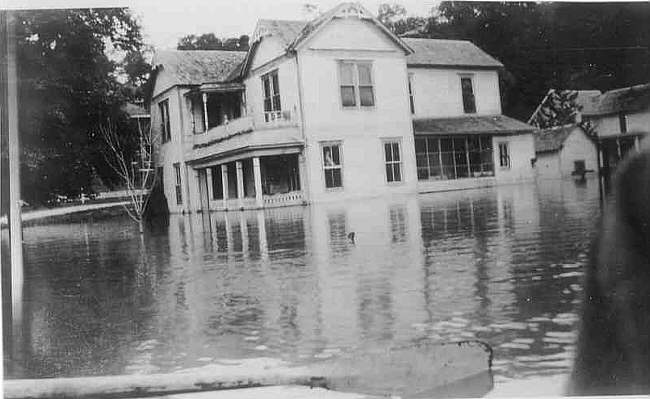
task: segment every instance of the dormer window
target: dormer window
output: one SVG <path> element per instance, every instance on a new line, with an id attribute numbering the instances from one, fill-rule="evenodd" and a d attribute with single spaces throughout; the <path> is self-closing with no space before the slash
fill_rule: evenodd
<path id="1" fill-rule="evenodd" d="M 476 109 L 475 98 L 474 94 L 472 76 L 461 76 L 461 88 L 462 94 L 463 108 L 465 113 L 476 113 Z"/>
<path id="2" fill-rule="evenodd" d="M 264 113 L 265 121 L 269 122 L 280 119 L 282 117 L 279 87 L 278 72 L 279 71 L 275 70 L 261 76 L 263 86 L 264 104 Z"/>
<path id="3" fill-rule="evenodd" d="M 374 96 L 374 89 L 372 73 L 372 64 L 367 62 L 340 61 L 339 66 L 340 87 L 342 106 L 345 108 L 353 108 L 359 105 L 362 107 L 371 107 L 375 105 Z"/>

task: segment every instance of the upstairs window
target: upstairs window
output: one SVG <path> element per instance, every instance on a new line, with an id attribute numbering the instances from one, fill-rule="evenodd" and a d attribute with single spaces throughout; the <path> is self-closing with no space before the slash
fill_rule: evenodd
<path id="1" fill-rule="evenodd" d="M 276 70 L 261 76 L 264 96 L 264 113 L 265 121 L 268 122 L 282 118 L 281 117 L 281 110 L 280 93 L 278 75 L 278 71 Z"/>
<path id="2" fill-rule="evenodd" d="M 461 84 L 462 96 L 464 112 L 467 113 L 476 113 L 475 97 L 474 95 L 472 78 L 469 76 L 462 76 L 461 79 Z"/>
<path id="3" fill-rule="evenodd" d="M 374 87 L 372 73 L 372 64 L 368 62 L 358 62 L 342 61 L 339 65 L 340 87 L 342 106 L 346 108 L 357 107 L 357 105 L 364 107 L 370 107 L 375 105 L 374 96 Z"/>
<path id="4" fill-rule="evenodd" d="M 624 112 L 620 112 L 622 113 L 619 113 L 619 125 L 620 131 L 622 134 L 627 133 L 627 117 L 625 113 Z"/>
<path id="5" fill-rule="evenodd" d="M 342 187 L 342 165 L 340 153 L 340 144 L 326 144 L 322 146 L 323 156 L 323 165 L 326 188 L 335 188 Z"/>
<path id="6" fill-rule="evenodd" d="M 387 182 L 398 182 L 402 181 L 401 170 L 401 164 L 400 145 L 399 141 L 384 142 L 385 167 Z"/>
<path id="7" fill-rule="evenodd" d="M 413 78 L 413 74 L 408 74 L 408 89 L 410 106 L 411 114 L 415 114 L 414 96 L 413 91 L 413 81 L 412 83 Z"/>
<path id="8" fill-rule="evenodd" d="M 510 168 L 511 164 L 510 159 L 508 143 L 506 142 L 501 142 L 503 143 L 499 143 L 498 147 L 499 149 L 499 153 L 500 167 L 505 168 Z"/>
<path id="9" fill-rule="evenodd" d="M 171 137 L 170 121 L 169 114 L 169 100 L 163 100 L 158 104 L 161 117 L 161 127 L 162 139 L 163 143 L 170 141 Z"/>

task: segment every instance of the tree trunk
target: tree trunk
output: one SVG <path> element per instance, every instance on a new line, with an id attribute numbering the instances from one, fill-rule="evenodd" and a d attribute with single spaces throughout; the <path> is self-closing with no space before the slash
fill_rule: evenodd
<path id="1" fill-rule="evenodd" d="M 143 220 L 141 217 L 139 220 L 138 218 L 139 233 L 142 234 L 144 233 L 144 229 Z"/>

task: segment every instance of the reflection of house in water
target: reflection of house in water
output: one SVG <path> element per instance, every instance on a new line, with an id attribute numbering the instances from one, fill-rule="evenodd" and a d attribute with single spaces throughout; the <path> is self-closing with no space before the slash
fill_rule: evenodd
<path id="1" fill-rule="evenodd" d="M 501 115 L 498 71 L 503 65 L 468 41 L 398 38 L 358 3 L 342 3 L 312 21 L 260 20 L 254 30 L 250 51 L 157 51 L 153 60 L 152 126 L 160 135 L 157 164 L 163 179 L 163 188 L 171 213 L 247 208 L 264 208 L 303 203 L 398 194 L 459 189 L 523 181 L 534 178 L 531 163 L 534 153 L 531 126 Z"/>

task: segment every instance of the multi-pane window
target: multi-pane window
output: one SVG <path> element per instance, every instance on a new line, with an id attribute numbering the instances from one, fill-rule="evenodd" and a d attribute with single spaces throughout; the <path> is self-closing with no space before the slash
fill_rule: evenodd
<path id="1" fill-rule="evenodd" d="M 173 165 L 175 176 L 175 185 L 176 203 L 179 205 L 183 204 L 182 203 L 182 196 L 181 179 L 181 175 L 180 164 L 178 163 L 174 163 Z"/>
<path id="2" fill-rule="evenodd" d="M 342 187 L 342 166 L 340 150 L 341 148 L 340 144 L 326 144 L 322 146 L 324 175 L 326 188 L 331 188 Z"/>
<path id="3" fill-rule="evenodd" d="M 162 141 L 165 142 L 169 141 L 171 138 L 171 133 L 169 113 L 169 104 L 168 100 L 164 100 L 159 103 L 158 104 L 161 117 L 161 125 Z"/>
<path id="4" fill-rule="evenodd" d="M 441 180 L 474 177 L 493 176 L 494 172 L 492 144 L 492 137 L 485 135 L 474 135 L 470 136 L 440 137 L 433 136 L 416 138 L 416 159 L 418 180 Z"/>
<path id="5" fill-rule="evenodd" d="M 463 76 L 465 77 L 461 77 L 461 86 L 462 94 L 463 108 L 465 113 L 476 113 L 476 108 L 475 99 L 472 81 L 472 78 L 468 76 Z"/>
<path id="6" fill-rule="evenodd" d="M 400 145 L 398 141 L 393 141 L 389 142 L 384 142 L 385 167 L 387 180 L 389 182 L 399 182 L 402 180 L 401 171 L 401 162 Z"/>
<path id="7" fill-rule="evenodd" d="M 414 96 L 413 89 L 413 74 L 408 74 L 408 91 L 409 95 L 410 109 L 412 114 L 415 114 Z"/>
<path id="8" fill-rule="evenodd" d="M 263 86 L 264 104 L 264 113 L 266 122 L 272 121 L 281 118 L 281 107 L 278 75 L 278 71 L 275 70 L 266 74 L 261 77 Z"/>
<path id="9" fill-rule="evenodd" d="M 510 159 L 508 143 L 506 142 L 502 142 L 498 144 L 499 152 L 499 159 L 500 167 L 505 168 L 510 168 Z"/>
<path id="10" fill-rule="evenodd" d="M 375 102 L 374 95 L 374 88 L 372 74 L 372 64 L 368 62 L 356 62 L 342 61 L 339 65 L 341 99 L 343 107 L 355 107 L 358 105 L 365 107 L 374 106 Z"/>

